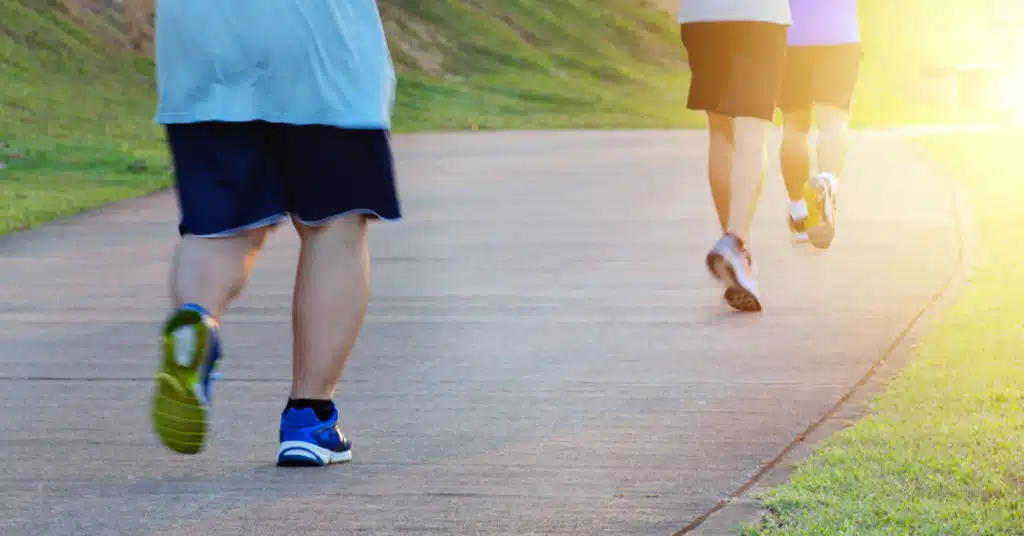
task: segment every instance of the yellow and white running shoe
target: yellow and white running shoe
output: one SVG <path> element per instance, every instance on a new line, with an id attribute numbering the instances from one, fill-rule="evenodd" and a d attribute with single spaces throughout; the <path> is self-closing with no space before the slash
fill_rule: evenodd
<path id="1" fill-rule="evenodd" d="M 804 223 L 807 235 L 811 243 L 817 248 L 826 249 L 830 247 L 834 239 L 836 230 L 836 213 L 835 192 L 837 181 L 830 173 L 820 173 L 808 181 L 805 187 L 804 194 L 808 208 L 808 216 Z"/>

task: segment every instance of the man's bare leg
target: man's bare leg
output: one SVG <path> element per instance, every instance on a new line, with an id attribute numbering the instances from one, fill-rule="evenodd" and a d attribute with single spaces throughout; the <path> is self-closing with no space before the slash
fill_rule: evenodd
<path id="1" fill-rule="evenodd" d="M 798 242 L 807 241 L 806 222 L 809 215 L 809 209 L 803 192 L 810 176 L 811 166 L 811 150 L 809 136 L 811 121 L 811 109 L 806 109 L 784 113 L 783 139 L 780 150 L 780 164 L 789 199 L 789 216 L 788 220 L 790 231 Z"/>
<path id="2" fill-rule="evenodd" d="M 762 189 L 766 165 L 765 145 L 768 122 L 762 119 L 739 117 L 734 119 L 734 137 L 735 155 L 730 185 L 729 216 L 727 220 L 727 232 L 739 238 L 744 242 L 748 241 L 752 222 Z"/>
<path id="3" fill-rule="evenodd" d="M 709 145 L 708 166 L 710 187 L 719 222 L 723 233 L 727 230 L 730 211 L 730 190 L 735 153 L 733 123 L 733 119 L 727 116 L 708 112 Z"/>
<path id="4" fill-rule="evenodd" d="M 290 396 L 282 419 L 278 466 L 320 466 L 351 461 L 351 445 L 338 426 L 338 412 L 333 401 L 336 388 L 363 325 L 370 291 L 370 271 L 367 241 L 367 223 L 365 215 L 353 213 L 314 227 L 293 219 L 301 241 L 300 255 L 293 298 L 293 375 Z M 333 429 L 331 434 L 321 435 L 326 426 Z"/>
<path id="5" fill-rule="evenodd" d="M 781 169 L 789 199 L 794 202 L 803 201 L 804 188 L 810 176 L 811 166 L 809 133 L 811 122 L 811 112 L 809 108 L 795 112 L 787 112 L 784 116 L 783 137 L 780 152 L 780 159 Z"/>
<path id="6" fill-rule="evenodd" d="M 293 302 L 293 331 L 294 335 L 292 400 L 330 401 L 334 396 L 335 390 L 363 324 L 370 292 L 370 267 L 368 250 L 366 217 L 360 214 L 342 217 L 320 226 L 308 226 L 296 221 L 295 226 L 302 241 Z"/>
<path id="7" fill-rule="evenodd" d="M 268 227 L 241 231 L 238 235 L 215 238 L 184 236 L 176 249 L 171 272 L 171 292 L 175 309 L 164 323 L 161 339 L 163 357 L 156 379 L 157 385 L 151 409 L 154 427 L 164 445 L 178 452 L 192 455 L 202 449 L 207 431 L 210 396 L 210 386 L 220 354 L 218 330 L 219 319 L 230 303 L 243 289 L 256 257 L 268 233 Z"/>
<path id="8" fill-rule="evenodd" d="M 844 171 L 848 144 L 848 129 L 849 113 L 845 110 L 829 106 L 817 105 L 813 109 L 818 122 L 819 132 L 817 143 L 818 172 L 811 180 L 809 185 L 814 194 L 808 201 L 813 203 L 807 223 L 807 235 L 814 246 L 823 249 L 830 247 L 834 239 L 836 231 L 836 209 L 835 194 L 840 177 Z"/>
<path id="9" fill-rule="evenodd" d="M 843 175 L 845 167 L 849 143 L 848 127 L 850 117 L 849 112 L 843 109 L 822 105 L 816 105 L 815 111 L 819 132 L 817 143 L 818 166 L 819 172 L 828 174 L 837 179 Z"/>
<path id="10" fill-rule="evenodd" d="M 171 272 L 171 291 L 174 308 L 189 304 L 199 305 L 208 311 L 218 321 L 229 305 L 243 290 L 257 256 L 268 233 L 269 228 L 257 228 L 232 236 L 217 238 L 207 238 L 191 236 L 184 236 L 175 251 Z"/>
<path id="11" fill-rule="evenodd" d="M 735 153 L 730 180 L 728 210 L 724 235 L 716 244 L 707 257 L 708 268 L 712 275 L 726 286 L 725 298 L 728 304 L 737 310 L 754 312 L 761 311 L 756 274 L 748 246 L 751 225 L 763 185 L 765 169 L 765 140 L 768 121 L 744 117 L 733 119 L 733 144 Z"/>

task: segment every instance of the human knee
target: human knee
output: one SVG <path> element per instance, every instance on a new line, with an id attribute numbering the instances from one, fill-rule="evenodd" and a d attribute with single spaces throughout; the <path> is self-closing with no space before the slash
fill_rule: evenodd
<path id="1" fill-rule="evenodd" d="M 239 254 L 247 255 L 261 249 L 271 229 L 270 227 L 259 227 L 261 228 L 248 229 L 227 235 L 211 236 L 197 236 L 186 233 L 181 238 L 183 245 L 191 243 L 193 248 L 199 247 L 198 251 L 203 251 L 213 255 L 219 252 L 232 255 Z"/>
<path id="2" fill-rule="evenodd" d="M 832 143 L 841 143 L 845 144 L 848 134 L 848 130 L 845 124 L 837 123 L 831 123 L 826 125 L 822 125 L 819 130 L 819 143 L 823 143 L 827 144 Z"/>
<path id="3" fill-rule="evenodd" d="M 844 114 L 825 114 L 819 124 L 818 153 L 823 157 L 830 155 L 835 155 L 826 162 L 822 162 L 822 165 L 836 167 L 839 163 L 833 162 L 834 158 L 842 158 L 842 155 L 846 153 L 848 142 L 848 121 Z"/>
<path id="4" fill-rule="evenodd" d="M 723 143 L 729 146 L 733 145 L 735 141 L 734 122 L 733 118 L 723 115 L 715 113 L 708 113 L 708 129 L 713 144 Z"/>
<path id="5" fill-rule="evenodd" d="M 810 136 L 808 131 L 786 125 L 783 130 L 782 143 L 782 147 L 783 151 L 790 151 L 794 150 L 806 152 L 808 149 Z"/>
<path id="6" fill-rule="evenodd" d="M 759 118 L 741 117 L 733 119 L 733 143 L 736 148 L 738 158 L 742 153 L 749 152 L 763 154 L 769 122 Z"/>
<path id="7" fill-rule="evenodd" d="M 245 245 L 250 252 L 258 251 L 262 248 L 272 228 L 270 227 L 262 227 L 255 229 L 251 229 L 244 231 L 238 235 L 239 240 Z"/>
<path id="8" fill-rule="evenodd" d="M 269 227 L 241 231 L 230 235 L 214 237 L 203 237 L 185 234 L 176 250 L 172 280 L 172 291 L 178 304 L 187 303 L 201 303 L 219 316 L 244 288 L 259 251 L 269 233 Z"/>
<path id="9" fill-rule="evenodd" d="M 848 128 L 849 120 L 849 113 L 845 110 L 829 106 L 817 106 L 815 109 L 815 115 L 819 130 L 822 134 L 844 134 Z"/>
<path id="10" fill-rule="evenodd" d="M 811 129 L 811 110 L 808 108 L 784 113 L 783 124 L 783 129 L 784 135 L 796 138 L 802 137 L 807 138 Z"/>

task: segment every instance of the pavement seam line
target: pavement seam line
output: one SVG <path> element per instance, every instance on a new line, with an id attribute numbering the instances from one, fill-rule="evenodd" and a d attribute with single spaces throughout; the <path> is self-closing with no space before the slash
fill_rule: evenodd
<path id="1" fill-rule="evenodd" d="M 963 194 L 958 186 L 950 178 L 948 183 L 952 188 L 952 206 L 955 216 L 955 237 L 957 244 L 956 258 L 953 271 L 937 292 L 933 294 L 862 377 L 824 413 L 784 446 L 780 452 L 761 466 L 756 472 L 741 485 L 709 509 L 692 520 L 672 536 L 684 536 L 699 528 L 710 519 L 747 493 L 782 463 L 796 447 L 804 442 L 821 427 L 827 423 L 864 387 L 873 379 L 878 371 L 907 341 L 912 332 L 918 327 L 920 320 L 954 288 L 954 283 L 964 277 L 968 269 L 965 253 L 966 251 L 963 206 Z"/>

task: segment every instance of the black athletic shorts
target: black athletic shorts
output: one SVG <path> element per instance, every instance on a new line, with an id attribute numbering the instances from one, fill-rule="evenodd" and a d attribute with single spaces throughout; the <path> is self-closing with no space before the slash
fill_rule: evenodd
<path id="1" fill-rule="evenodd" d="M 788 49 L 785 71 L 779 97 L 779 106 L 783 112 L 794 112 L 808 109 L 816 103 L 846 110 L 850 109 L 854 92 L 859 76 L 863 53 L 860 43 L 831 46 L 795 46 Z"/>
<path id="2" fill-rule="evenodd" d="M 208 122 L 166 125 L 168 140 L 174 161 L 175 183 L 181 214 L 179 229 L 180 233 L 206 237 L 230 236 L 249 229 L 272 226 L 289 216 L 314 226 L 348 214 L 364 214 L 372 218 L 395 220 L 401 217 L 389 133 L 384 130 L 352 130 L 320 125 L 293 125 L 255 121 L 251 122 Z"/>
<path id="3" fill-rule="evenodd" d="M 764 22 L 726 21 L 681 24 L 681 37 L 689 58 L 689 64 L 692 75 L 687 108 L 734 117 L 749 117 L 771 120 L 774 114 L 777 96 L 785 63 L 787 26 Z"/>

